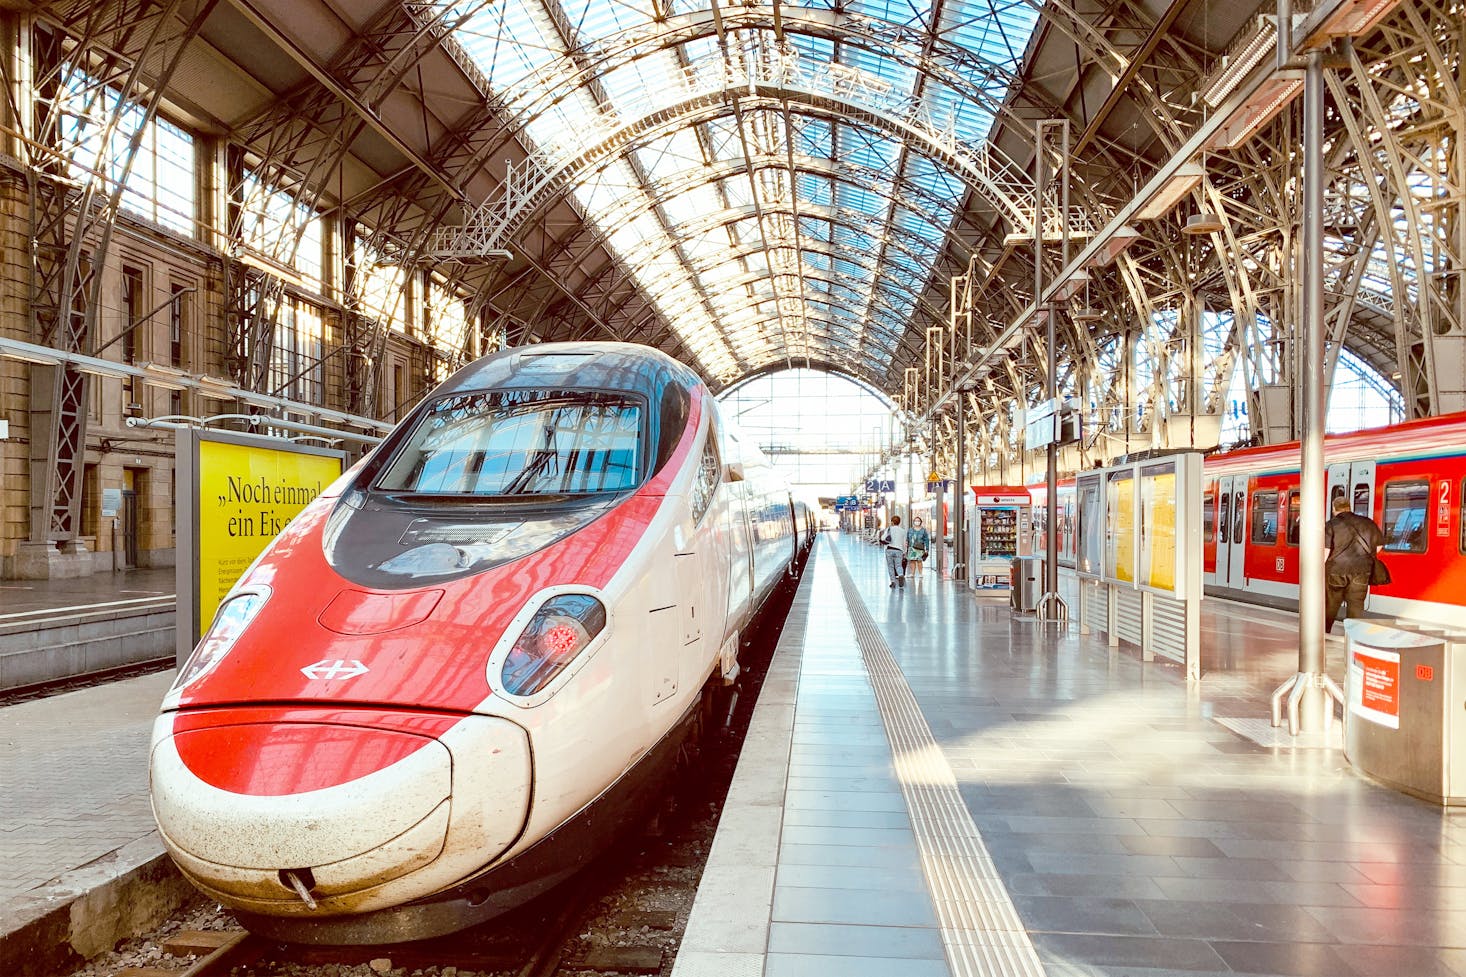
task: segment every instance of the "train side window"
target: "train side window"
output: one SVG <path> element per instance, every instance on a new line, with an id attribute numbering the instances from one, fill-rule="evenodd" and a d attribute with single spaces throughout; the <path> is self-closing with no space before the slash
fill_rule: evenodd
<path id="1" fill-rule="evenodd" d="M 1220 503 L 1218 517 L 1218 541 L 1223 543 L 1230 542 L 1230 508 L 1231 492 L 1223 491 L 1220 495 Z"/>
<path id="2" fill-rule="evenodd" d="M 1214 493 L 1208 492 L 1204 494 L 1203 511 L 1203 540 L 1211 540 L 1214 534 L 1216 525 L 1216 497 Z"/>
<path id="3" fill-rule="evenodd" d="M 1331 515 L 1333 511 L 1333 505 L 1336 500 L 1346 497 L 1346 488 L 1342 485 L 1335 484 L 1330 487 L 1328 506 L 1326 512 Z"/>
<path id="4" fill-rule="evenodd" d="M 1300 492 L 1295 490 L 1288 493 L 1288 517 L 1286 541 L 1288 545 L 1295 547 L 1299 545 L 1300 529 Z"/>
<path id="5" fill-rule="evenodd" d="M 1241 490 L 1234 493 L 1233 512 L 1233 520 L 1232 543 L 1237 544 L 1243 543 L 1245 509 L 1244 508 L 1244 494 Z"/>
<path id="6" fill-rule="evenodd" d="M 1386 482 L 1384 489 L 1384 525 L 1385 539 L 1384 550 L 1394 552 L 1426 552 L 1427 539 L 1424 527 L 1430 492 L 1428 480 Z"/>
<path id="7" fill-rule="evenodd" d="M 1271 545 L 1275 544 L 1278 536 L 1278 492 L 1274 490 L 1254 492 L 1252 499 L 1252 542 L 1260 544 Z"/>

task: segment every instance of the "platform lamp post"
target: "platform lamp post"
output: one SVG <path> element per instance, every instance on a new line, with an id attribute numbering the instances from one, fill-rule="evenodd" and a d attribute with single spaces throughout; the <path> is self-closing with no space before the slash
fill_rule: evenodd
<path id="1" fill-rule="evenodd" d="M 1304 399 L 1300 465 L 1299 590 L 1299 671 L 1274 691 L 1271 701 L 1273 727 L 1281 725 L 1282 702 L 1285 696 L 1290 734 L 1327 732 L 1332 724 L 1334 700 L 1344 705 L 1343 690 L 1324 672 L 1324 529 L 1327 489 L 1323 452 L 1325 397 L 1324 385 L 1323 230 L 1323 54 L 1315 50 L 1308 55 L 1304 91 L 1303 304 L 1302 331 Z M 1290 40 L 1286 34 L 1281 34 L 1279 44 Z"/>

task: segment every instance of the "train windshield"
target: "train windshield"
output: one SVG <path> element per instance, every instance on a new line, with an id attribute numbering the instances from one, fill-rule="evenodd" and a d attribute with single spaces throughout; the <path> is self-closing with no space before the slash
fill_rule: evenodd
<path id="1" fill-rule="evenodd" d="M 642 466 L 643 405 L 625 395 L 581 390 L 539 390 L 480 391 L 446 397 L 434 404 L 413 429 L 376 487 L 384 491 L 439 496 L 506 497 L 577 495 L 622 492 L 636 487 Z"/>

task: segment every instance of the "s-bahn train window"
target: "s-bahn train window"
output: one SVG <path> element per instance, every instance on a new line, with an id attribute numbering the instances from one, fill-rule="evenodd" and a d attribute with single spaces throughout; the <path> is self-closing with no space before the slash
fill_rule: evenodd
<path id="1" fill-rule="evenodd" d="M 642 405 L 621 395 L 587 391 L 541 390 L 494 391 L 453 395 L 436 402 L 410 434 L 376 486 L 385 491 L 428 495 L 511 497 L 619 492 L 636 487 L 641 467 Z"/>
<path id="2" fill-rule="evenodd" d="M 1243 491 L 1237 491 L 1234 495 L 1233 509 L 1232 540 L 1234 544 L 1243 544 L 1244 522 L 1244 495 Z"/>
<path id="3" fill-rule="evenodd" d="M 1370 509 L 1371 484 L 1366 482 L 1355 483 L 1353 488 L 1352 511 L 1367 518 L 1373 518 Z"/>
<path id="4" fill-rule="evenodd" d="M 1288 497 L 1288 517 L 1286 541 L 1289 546 L 1299 546 L 1300 530 L 1300 491 L 1290 491 Z"/>
<path id="5" fill-rule="evenodd" d="M 1216 496 L 1209 492 L 1204 494 L 1203 509 L 1203 540 L 1210 540 L 1215 533 L 1216 521 Z M 1225 521 L 1225 514 L 1222 519 Z"/>
<path id="6" fill-rule="evenodd" d="M 1426 552 L 1427 539 L 1424 527 L 1426 511 L 1429 498 L 1429 483 L 1425 480 L 1387 482 L 1384 487 L 1384 525 L 1385 539 L 1384 550 L 1395 552 Z"/>
<path id="7" fill-rule="evenodd" d="M 1220 501 L 1218 517 L 1218 542 L 1230 542 L 1230 508 L 1231 492 L 1223 491 L 1220 495 Z"/>
<path id="8" fill-rule="evenodd" d="M 1336 484 L 1330 487 L 1328 503 L 1326 512 L 1332 515 L 1334 502 L 1338 499 L 1346 496 L 1346 490 L 1344 486 Z"/>
<path id="9" fill-rule="evenodd" d="M 1278 492 L 1274 490 L 1254 492 L 1252 502 L 1252 542 L 1271 545 L 1276 543 L 1278 532 Z"/>

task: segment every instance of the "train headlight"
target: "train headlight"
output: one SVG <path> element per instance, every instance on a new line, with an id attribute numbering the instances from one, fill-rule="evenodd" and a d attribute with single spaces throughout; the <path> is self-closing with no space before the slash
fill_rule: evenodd
<path id="1" fill-rule="evenodd" d="M 211 671 L 229 652 L 238 638 L 268 600 L 268 590 L 245 591 L 227 600 L 218 610 L 211 626 L 185 663 L 173 686 L 173 690 L 181 690 Z"/>
<path id="2" fill-rule="evenodd" d="M 607 617 L 604 605 L 595 597 L 579 594 L 562 594 L 547 601 L 536 611 L 506 656 L 501 672 L 503 689 L 511 695 L 528 696 L 542 690 L 567 665 L 596 638 L 605 627 Z"/>

